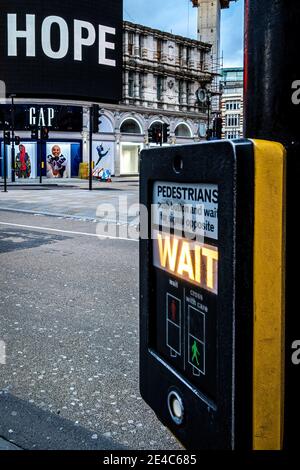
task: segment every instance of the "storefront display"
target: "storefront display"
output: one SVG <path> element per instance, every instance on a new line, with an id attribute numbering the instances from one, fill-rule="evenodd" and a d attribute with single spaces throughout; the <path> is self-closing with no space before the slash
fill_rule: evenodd
<path id="1" fill-rule="evenodd" d="M 115 147 L 114 142 L 107 142 L 93 141 L 93 157 L 94 165 L 93 174 L 96 178 L 103 170 L 108 170 L 112 176 L 115 172 L 114 163 L 114 149 Z"/>
<path id="2" fill-rule="evenodd" d="M 79 167 L 82 160 L 82 146 L 80 142 L 51 142 L 43 143 L 41 148 L 37 142 L 21 141 L 20 145 L 15 147 L 15 174 L 16 180 L 21 179 L 38 178 L 40 174 L 38 168 L 38 164 L 40 157 L 40 148 L 41 150 L 41 157 L 43 164 L 42 176 L 49 178 L 79 178 Z M 2 141 L 0 149 L 0 177 L 4 177 L 4 162 L 3 158 L 4 154 L 4 146 Z M 7 176 L 10 178 L 12 168 L 11 165 L 11 146 L 7 146 Z"/>
<path id="3" fill-rule="evenodd" d="M 76 179 L 79 175 L 79 168 L 81 161 L 82 163 L 81 146 L 79 143 L 60 142 L 48 142 L 46 145 L 46 174 L 47 178 L 70 178 L 75 177 Z"/>
<path id="4" fill-rule="evenodd" d="M 19 151 L 16 156 L 15 163 L 15 169 L 16 177 L 21 178 L 30 178 L 31 174 L 31 159 L 29 155 L 26 150 L 26 148 L 24 144 L 20 144 L 19 147 Z"/>
<path id="5" fill-rule="evenodd" d="M 20 179 L 37 178 L 37 145 L 36 143 L 25 141 L 21 141 L 20 145 L 15 147 L 15 173 L 16 179 Z M 7 146 L 7 172 L 8 178 L 11 174 L 11 146 Z M 3 177 L 4 173 L 3 169 L 4 163 L 3 157 L 4 155 L 4 146 L 2 141 L 1 146 L 1 155 L 0 176 Z"/>

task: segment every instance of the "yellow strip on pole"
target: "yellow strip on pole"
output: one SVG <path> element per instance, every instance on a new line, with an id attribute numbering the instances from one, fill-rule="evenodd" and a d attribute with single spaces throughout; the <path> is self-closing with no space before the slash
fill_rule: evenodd
<path id="1" fill-rule="evenodd" d="M 254 241 L 254 317 L 253 372 L 253 450 L 281 450 L 283 440 L 284 384 L 284 339 L 285 317 L 285 218 L 286 202 L 285 197 L 286 175 L 286 151 L 280 143 L 254 140 L 255 160 L 255 208 Z"/>

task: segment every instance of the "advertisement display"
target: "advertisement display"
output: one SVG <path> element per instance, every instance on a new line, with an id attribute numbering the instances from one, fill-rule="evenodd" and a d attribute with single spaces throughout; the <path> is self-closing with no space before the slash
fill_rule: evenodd
<path id="1" fill-rule="evenodd" d="M 76 99 L 80 98 L 105 102 L 116 102 L 121 99 L 122 87 L 122 0 L 107 2 L 103 0 L 91 0 L 84 2 L 77 0 L 67 0 L 63 2 L 56 0 L 49 2 L 45 0 L 2 0 L 0 7 L 0 80 L 6 84 L 7 97 L 12 93 L 20 97 L 50 97 Z"/>
<path id="2" fill-rule="evenodd" d="M 79 143 L 61 142 L 48 142 L 46 145 L 46 155 L 45 162 L 46 174 L 47 178 L 65 178 L 78 177 L 79 173 L 79 166 L 82 160 L 80 145 Z"/>
<path id="3" fill-rule="evenodd" d="M 37 127 L 47 127 L 50 131 L 71 132 L 81 132 L 83 126 L 82 107 L 78 106 L 50 105 L 24 104 L 18 104 L 14 106 L 14 129 L 18 131 L 30 130 Z M 0 105 L 0 130 L 3 130 L 3 124 L 6 120 L 10 126 L 12 117 L 11 114 L 11 105 Z"/>
<path id="4" fill-rule="evenodd" d="M 114 163 L 114 149 L 115 147 L 114 142 L 109 142 L 97 141 L 93 143 L 93 159 L 94 165 L 93 176 L 96 177 L 101 176 L 103 170 L 108 170 L 112 176 L 115 172 Z"/>
<path id="5" fill-rule="evenodd" d="M 30 178 L 32 179 L 37 177 L 37 144 L 32 142 L 21 141 L 20 145 L 15 147 L 15 173 L 16 179 L 26 179 Z M 11 175 L 11 146 L 7 146 L 7 176 Z M 3 162 L 4 146 L 2 142 L 1 147 L 1 175 L 3 178 Z"/>
<path id="6" fill-rule="evenodd" d="M 70 144 L 52 143 L 47 145 L 46 150 L 47 178 L 66 178 L 70 176 L 70 164 L 71 160 L 70 155 Z"/>

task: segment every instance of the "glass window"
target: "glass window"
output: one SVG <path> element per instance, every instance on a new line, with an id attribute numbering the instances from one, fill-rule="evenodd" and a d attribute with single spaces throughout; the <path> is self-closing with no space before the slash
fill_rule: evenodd
<path id="1" fill-rule="evenodd" d="M 178 89 L 178 98 L 179 104 L 182 104 L 183 102 L 183 80 L 179 80 Z"/>
<path id="2" fill-rule="evenodd" d="M 138 124 L 135 120 L 131 119 L 127 119 L 122 123 L 120 131 L 122 132 L 120 133 L 131 134 L 141 134 L 141 132 L 140 128 Z"/>
<path id="3" fill-rule="evenodd" d="M 141 149 L 140 145 L 136 144 L 137 145 L 132 145 L 124 143 L 125 144 L 121 144 L 120 168 L 120 172 L 122 175 L 127 174 L 137 174 L 139 170 L 138 166 L 139 158 L 139 154 Z"/>
<path id="4" fill-rule="evenodd" d="M 130 97 L 134 97 L 134 72 L 130 71 L 128 75 L 128 96 Z"/>
<path id="5" fill-rule="evenodd" d="M 186 124 L 179 124 L 176 129 L 175 131 L 175 135 L 178 137 L 192 137 L 191 132 L 189 128 Z"/>
<path id="6" fill-rule="evenodd" d="M 163 41 L 161 39 L 157 39 L 157 59 L 160 63 L 162 56 Z"/>
<path id="7" fill-rule="evenodd" d="M 133 32 L 129 32 L 128 37 L 128 52 L 130 56 L 134 55 L 134 34 Z"/>
<path id="8" fill-rule="evenodd" d="M 240 116 L 237 114 L 230 114 L 226 116 L 226 126 L 231 127 L 238 127 L 240 124 Z"/>
<path id="9" fill-rule="evenodd" d="M 157 79 L 157 99 L 158 101 L 162 100 L 163 84 L 163 78 L 160 76 L 158 76 Z"/>
<path id="10" fill-rule="evenodd" d="M 142 98 L 143 98 L 143 93 L 144 81 L 144 77 L 142 73 L 140 73 L 139 76 L 139 97 Z"/>
<path id="11" fill-rule="evenodd" d="M 189 82 L 187 82 L 187 86 L 186 101 L 188 105 L 189 99 L 189 98 L 191 91 L 191 83 Z"/>
<path id="12" fill-rule="evenodd" d="M 139 37 L 139 55 L 142 59 L 143 51 L 143 50 L 146 46 L 146 35 L 142 34 L 140 34 Z"/>

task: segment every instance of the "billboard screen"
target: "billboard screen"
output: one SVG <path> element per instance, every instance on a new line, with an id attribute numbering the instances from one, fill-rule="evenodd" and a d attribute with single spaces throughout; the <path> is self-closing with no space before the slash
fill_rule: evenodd
<path id="1" fill-rule="evenodd" d="M 74 0 L 54 0 L 50 1 L 42 0 L 2 0 L 0 7 L 0 81 L 5 82 L 7 95 L 14 93 L 19 97 L 50 97 L 89 100 L 107 102 L 116 102 L 121 99 L 122 87 L 122 0 L 107 1 L 103 0 L 88 0 L 84 1 Z"/>

